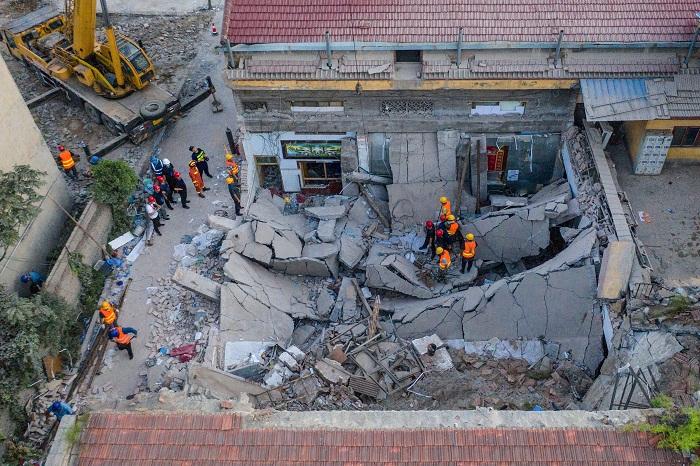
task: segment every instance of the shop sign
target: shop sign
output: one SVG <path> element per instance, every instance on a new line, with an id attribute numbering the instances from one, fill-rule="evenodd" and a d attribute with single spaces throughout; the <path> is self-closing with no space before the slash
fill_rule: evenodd
<path id="1" fill-rule="evenodd" d="M 341 141 L 281 141 L 283 154 L 283 157 L 287 159 L 340 159 L 341 153 Z"/>

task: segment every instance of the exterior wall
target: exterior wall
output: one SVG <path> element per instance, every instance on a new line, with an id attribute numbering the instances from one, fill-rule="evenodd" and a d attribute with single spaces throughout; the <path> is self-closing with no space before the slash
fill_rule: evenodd
<path id="1" fill-rule="evenodd" d="M 3 59 L 0 56 L 0 125 L 0 139 L 4 148 L 0 163 L 0 171 L 11 171 L 15 165 L 26 164 L 47 173 L 44 178 L 45 184 L 38 190 L 42 196 L 48 194 L 69 211 L 71 203 L 65 180 L 32 117 Z M 45 259 L 47 255 L 55 245 L 64 226 L 66 218 L 62 211 L 50 200 L 45 198 L 39 206 L 40 212 L 31 223 L 20 231 L 21 239 L 7 254 L 6 258 L 0 263 L 0 283 L 20 291 L 25 289 L 20 286 L 18 276 L 29 270 L 35 270 L 47 274 Z"/>
<path id="2" fill-rule="evenodd" d="M 631 158 L 633 162 L 635 161 L 640 147 L 643 141 L 644 136 L 646 132 L 647 121 L 632 121 L 624 123 L 625 136 Z"/>
<path id="3" fill-rule="evenodd" d="M 700 126 L 700 120 L 696 119 L 690 120 L 677 120 L 654 120 L 647 123 L 646 129 L 651 130 L 665 130 L 672 132 L 676 126 L 683 127 L 696 127 Z M 667 156 L 667 160 L 692 161 L 696 162 L 700 161 L 700 147 L 671 147 L 668 152 Z"/>

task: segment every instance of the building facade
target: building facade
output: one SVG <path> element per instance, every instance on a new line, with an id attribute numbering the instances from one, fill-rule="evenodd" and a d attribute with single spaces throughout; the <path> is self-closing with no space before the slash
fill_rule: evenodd
<path id="1" fill-rule="evenodd" d="M 559 173 L 560 135 L 573 124 L 577 104 L 582 105 L 591 121 L 624 121 L 633 157 L 638 157 L 648 132 L 661 133 L 669 142 L 668 156 L 698 156 L 694 145 L 699 129 L 688 116 L 696 110 L 685 108 L 682 121 L 672 114 L 618 114 L 623 107 L 634 110 L 638 104 L 623 85 L 620 89 L 614 83 L 648 82 L 652 99 L 660 88 L 681 76 L 682 88 L 691 86 L 698 68 L 693 42 L 697 24 L 693 1 L 639 0 L 622 5 L 612 1 L 586 5 L 569 0 L 553 5 L 545 0 L 525 3 L 519 0 L 490 5 L 433 0 L 396 8 L 392 2 L 379 1 L 361 5 L 321 4 L 311 9 L 296 2 L 262 2 L 252 6 L 241 0 L 227 0 L 223 30 L 229 44 L 227 78 L 236 100 L 240 125 L 246 129 L 242 147 L 261 184 L 285 191 L 339 191 L 345 170 L 358 170 L 392 178 L 393 183 L 454 181 L 459 159 L 474 138 L 485 142 L 489 193 L 531 194 Z M 613 83 L 608 93 L 582 92 L 602 84 Z M 694 135 L 693 145 L 676 146 L 679 141 L 685 143 Z"/>

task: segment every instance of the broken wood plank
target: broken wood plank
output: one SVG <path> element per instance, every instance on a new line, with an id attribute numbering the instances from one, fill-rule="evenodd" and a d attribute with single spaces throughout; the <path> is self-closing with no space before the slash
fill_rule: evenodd
<path id="1" fill-rule="evenodd" d="M 379 218 L 382 223 L 384 227 L 389 228 L 391 227 L 391 223 L 381 211 L 381 210 L 377 205 L 372 195 L 368 192 L 366 188 L 362 183 L 358 183 L 361 192 L 365 197 L 369 205 L 375 212 Z"/>

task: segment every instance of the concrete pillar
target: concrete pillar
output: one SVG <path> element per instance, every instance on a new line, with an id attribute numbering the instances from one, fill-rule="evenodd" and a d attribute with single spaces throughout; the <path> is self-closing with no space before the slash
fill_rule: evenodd
<path id="1" fill-rule="evenodd" d="M 14 81 L 4 60 L 0 56 L 0 135 L 0 141 L 3 141 L 3 155 L 0 159 L 0 171 L 11 171 L 15 165 L 25 164 L 47 173 L 44 178 L 45 184 L 39 188 L 39 194 L 44 195 L 49 194 L 66 208 L 70 210 L 71 203 L 64 175 L 59 169 L 51 152 L 41 134 Z M 5 259 L 0 264 L 0 284 L 6 285 L 11 289 L 24 290 L 18 279 L 21 274 L 29 270 L 36 270 L 47 275 L 46 256 L 56 244 L 66 221 L 65 216 L 59 208 L 47 198 L 39 204 L 40 211 L 34 220 L 20 230 L 21 240 L 7 252 Z"/>

